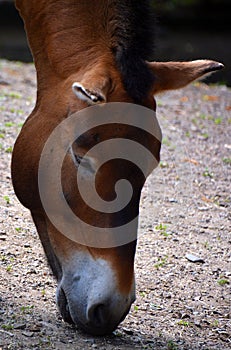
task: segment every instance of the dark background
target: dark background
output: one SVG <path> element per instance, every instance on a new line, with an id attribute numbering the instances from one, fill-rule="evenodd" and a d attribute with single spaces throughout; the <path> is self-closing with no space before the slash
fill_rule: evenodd
<path id="1" fill-rule="evenodd" d="M 226 69 L 216 74 L 209 78 L 209 82 L 219 82 L 231 86 L 231 4 L 231 0 L 154 0 L 152 2 L 156 15 L 157 27 L 155 55 L 154 60 L 187 60 L 203 58 L 207 58 L 217 60 L 225 64 Z M 33 61 L 32 60 L 27 44 L 22 22 L 14 6 L 13 1 L 4 1 L 0 0 L 0 57 L 12 60 L 17 60 L 27 62 Z"/>

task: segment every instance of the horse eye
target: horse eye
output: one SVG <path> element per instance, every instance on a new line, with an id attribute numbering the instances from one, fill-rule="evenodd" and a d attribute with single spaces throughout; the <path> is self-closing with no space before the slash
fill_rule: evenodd
<path id="1" fill-rule="evenodd" d="M 77 168 L 79 168 L 80 164 L 87 172 L 89 172 L 93 174 L 95 173 L 95 168 L 93 159 L 92 159 L 89 157 L 84 157 L 79 155 L 74 152 L 72 148 L 70 150 L 71 156 L 73 160 L 76 167 Z"/>
<path id="2" fill-rule="evenodd" d="M 95 171 L 93 167 L 92 160 L 89 158 L 85 157 L 81 157 L 77 155 L 75 155 L 77 163 L 83 167 L 84 169 L 92 173 L 95 173 Z"/>

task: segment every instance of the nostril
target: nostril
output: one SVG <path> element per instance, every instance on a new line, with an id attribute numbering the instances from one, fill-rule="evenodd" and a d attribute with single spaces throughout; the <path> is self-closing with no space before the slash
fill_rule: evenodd
<path id="1" fill-rule="evenodd" d="M 89 323 L 97 327 L 101 327 L 107 323 L 108 319 L 108 313 L 106 305 L 102 304 L 94 304 L 89 308 L 87 316 L 88 316 Z"/>

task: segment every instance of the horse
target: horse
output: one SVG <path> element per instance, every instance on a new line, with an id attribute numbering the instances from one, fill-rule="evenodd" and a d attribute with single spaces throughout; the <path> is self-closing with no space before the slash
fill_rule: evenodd
<path id="1" fill-rule="evenodd" d="M 64 142 L 62 131 L 50 150 L 50 157 L 42 157 L 48 140 L 56 128 L 76 113 L 90 113 L 95 123 L 97 112 L 106 110 L 108 117 L 110 112 L 107 106 L 131 105 L 154 114 L 156 110 L 155 94 L 168 90 L 181 88 L 208 73 L 222 69 L 223 64 L 209 60 L 199 60 L 184 62 L 162 62 L 150 61 L 153 54 L 155 28 L 150 1 L 126 0 L 30 0 L 16 0 L 16 6 L 24 22 L 28 40 L 37 72 L 37 97 L 35 107 L 23 126 L 14 146 L 12 158 L 12 180 L 15 192 L 21 203 L 30 210 L 49 264 L 57 281 L 56 301 L 64 321 L 76 325 L 89 334 L 102 335 L 111 333 L 127 315 L 135 298 L 134 262 L 136 247 L 140 195 L 146 179 L 160 160 L 161 134 L 153 135 L 148 132 L 149 121 L 140 116 L 143 122 L 142 131 L 136 124 L 119 122 L 101 123 L 83 131 L 81 135 L 70 135 L 73 128 L 69 128 Z M 87 223 L 94 235 L 98 228 L 109 234 L 113 228 L 122 227 L 128 222 L 133 221 L 133 236 L 126 240 L 126 231 L 124 231 L 123 242 L 114 244 L 110 235 L 106 244 L 89 244 L 87 239 L 80 241 L 74 239 L 66 234 L 67 226 L 72 227 L 78 236 L 86 237 L 88 229 L 70 220 L 60 229 L 51 218 L 44 205 L 39 184 L 41 158 L 45 161 L 43 169 L 50 168 L 51 181 L 45 182 L 44 193 L 50 198 L 62 196 L 52 182 L 53 168 L 49 166 L 59 155 L 59 141 L 66 143 L 69 134 L 69 142 L 62 160 L 61 171 L 62 195 L 76 217 Z M 122 140 L 126 139 L 138 143 L 149 150 L 152 155 L 145 163 L 146 176 L 128 159 L 115 158 L 97 167 L 98 158 L 97 153 L 86 156 L 89 150 L 108 140 L 118 140 L 118 144 L 111 143 L 110 148 L 116 147 L 124 150 Z M 118 181 L 123 178 L 130 182 L 133 191 L 131 200 L 127 205 L 116 213 L 109 210 L 99 211 L 84 202 L 76 182 L 77 175 L 81 177 L 84 186 L 93 173 L 95 180 L 95 188 L 99 195 L 108 205 L 115 200 L 116 194 L 115 188 Z M 54 217 L 65 217 L 59 207 L 53 207 Z M 128 110 L 130 121 L 133 109 Z M 76 129 L 82 120 L 77 118 Z"/>

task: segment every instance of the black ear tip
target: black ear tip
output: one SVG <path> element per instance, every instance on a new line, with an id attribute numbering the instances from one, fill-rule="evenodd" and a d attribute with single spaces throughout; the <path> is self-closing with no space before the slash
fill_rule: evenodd
<path id="1" fill-rule="evenodd" d="M 211 66 L 210 67 L 211 71 L 216 71 L 220 70 L 224 68 L 224 65 L 222 63 L 218 62 L 212 62 Z"/>
<path id="2" fill-rule="evenodd" d="M 224 68 L 224 65 L 222 63 L 213 61 L 210 61 L 209 65 L 204 69 L 204 74 L 208 73 L 212 73 L 213 72 L 218 71 Z"/>

